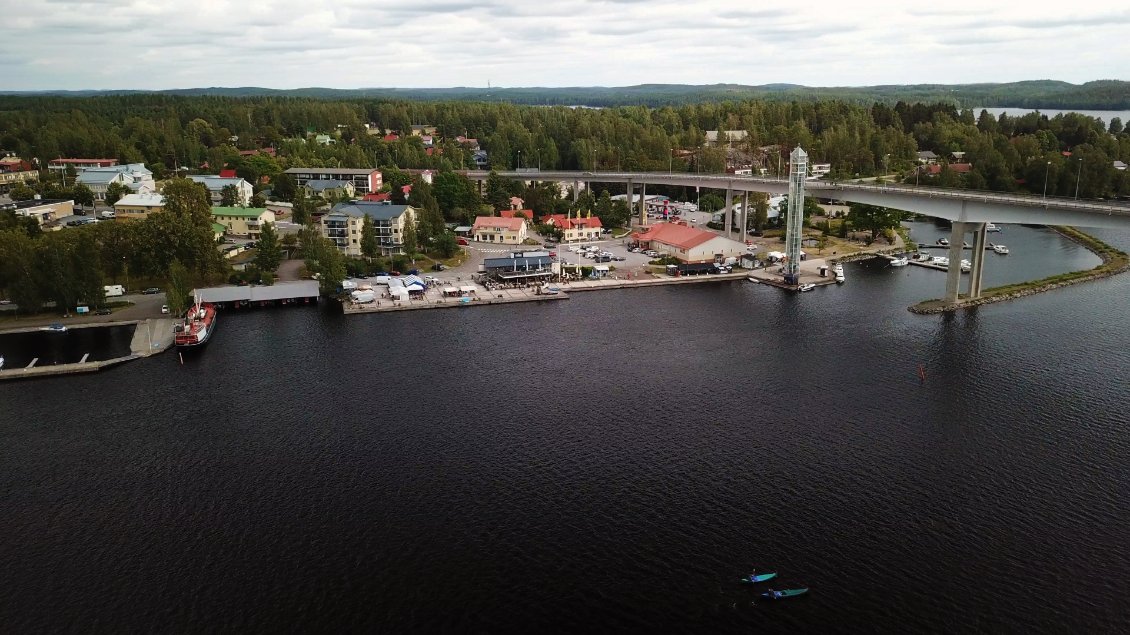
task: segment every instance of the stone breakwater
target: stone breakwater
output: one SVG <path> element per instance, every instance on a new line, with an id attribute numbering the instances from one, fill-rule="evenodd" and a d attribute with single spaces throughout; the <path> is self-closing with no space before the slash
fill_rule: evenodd
<path id="1" fill-rule="evenodd" d="M 1079 244 L 1102 259 L 1102 264 L 1089 271 L 1074 272 L 1069 279 L 1059 275 L 1046 282 L 1035 281 L 1019 285 L 1009 285 L 1020 287 L 1014 290 L 994 293 L 994 289 L 988 289 L 983 296 L 975 299 L 960 300 L 955 304 L 946 304 L 940 300 L 931 300 L 907 307 L 910 312 L 921 315 L 939 314 L 982 305 L 1007 301 L 1034 295 L 1061 288 L 1114 276 L 1130 270 L 1130 261 L 1125 254 L 1089 235 L 1072 228 L 1052 228 L 1054 231 Z"/>

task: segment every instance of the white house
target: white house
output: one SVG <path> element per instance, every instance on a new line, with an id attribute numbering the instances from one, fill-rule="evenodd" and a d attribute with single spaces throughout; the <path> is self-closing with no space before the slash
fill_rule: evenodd
<path id="1" fill-rule="evenodd" d="M 195 182 L 204 184 L 209 191 L 212 204 L 217 206 L 222 200 L 222 189 L 229 185 L 234 185 L 237 190 L 236 206 L 247 207 L 253 194 L 253 187 L 245 179 L 237 177 L 222 177 L 214 175 L 192 175 L 188 177 Z"/>
<path id="2" fill-rule="evenodd" d="M 128 187 L 133 193 L 152 193 L 155 189 L 155 184 L 152 172 L 145 168 L 144 164 L 138 163 L 103 167 L 90 167 L 83 170 L 77 177 L 77 183 L 83 184 L 90 188 L 96 200 L 104 200 L 107 189 L 111 183 L 118 183 Z"/>

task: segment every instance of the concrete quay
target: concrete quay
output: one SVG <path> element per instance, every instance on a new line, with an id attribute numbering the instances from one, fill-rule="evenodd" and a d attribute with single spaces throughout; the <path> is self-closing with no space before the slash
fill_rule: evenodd
<path id="1" fill-rule="evenodd" d="M 39 366 L 32 364 L 23 368 L 10 368 L 0 369 L 0 380 L 23 379 L 94 372 L 125 362 L 150 356 L 167 350 L 173 343 L 173 319 L 148 319 L 136 322 L 121 322 L 73 325 L 68 328 L 89 328 L 135 324 L 136 328 L 131 343 L 131 354 L 106 360 L 86 361 L 85 355 L 80 362 Z M 16 329 L 6 332 L 15 333 L 38 331 L 38 327 Z"/>

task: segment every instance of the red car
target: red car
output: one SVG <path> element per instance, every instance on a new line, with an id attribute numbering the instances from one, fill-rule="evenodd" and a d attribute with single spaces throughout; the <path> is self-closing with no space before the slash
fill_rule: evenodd
<path id="1" fill-rule="evenodd" d="M 458 238 L 457 239 L 457 244 L 463 246 L 469 246 L 469 242 L 464 238 L 460 237 Z"/>

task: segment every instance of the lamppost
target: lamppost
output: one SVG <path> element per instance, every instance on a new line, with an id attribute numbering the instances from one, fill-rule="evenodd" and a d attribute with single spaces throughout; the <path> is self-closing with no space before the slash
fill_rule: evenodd
<path id="1" fill-rule="evenodd" d="M 1043 191 L 1043 198 L 1047 199 L 1046 198 L 1046 193 L 1048 180 L 1048 176 L 1050 171 L 1050 161 L 1046 161 L 1045 179 Z"/>
<path id="2" fill-rule="evenodd" d="M 517 150 L 517 170 L 521 171 L 521 150 Z"/>
<path id="3" fill-rule="evenodd" d="M 538 169 L 539 173 L 541 170 L 541 162 L 540 147 L 536 149 L 537 153 Z"/>
<path id="4" fill-rule="evenodd" d="M 673 156 L 674 148 L 670 148 L 669 161 L 669 173 L 673 173 Z"/>
<path id="5" fill-rule="evenodd" d="M 1079 189 L 1081 179 L 1082 157 L 1077 157 L 1078 164 L 1077 181 L 1074 198 L 1074 199 L 1078 201 Z"/>
<path id="6" fill-rule="evenodd" d="M 591 150 L 592 161 L 591 162 L 591 168 L 594 172 L 596 169 L 596 150 L 595 148 Z"/>

